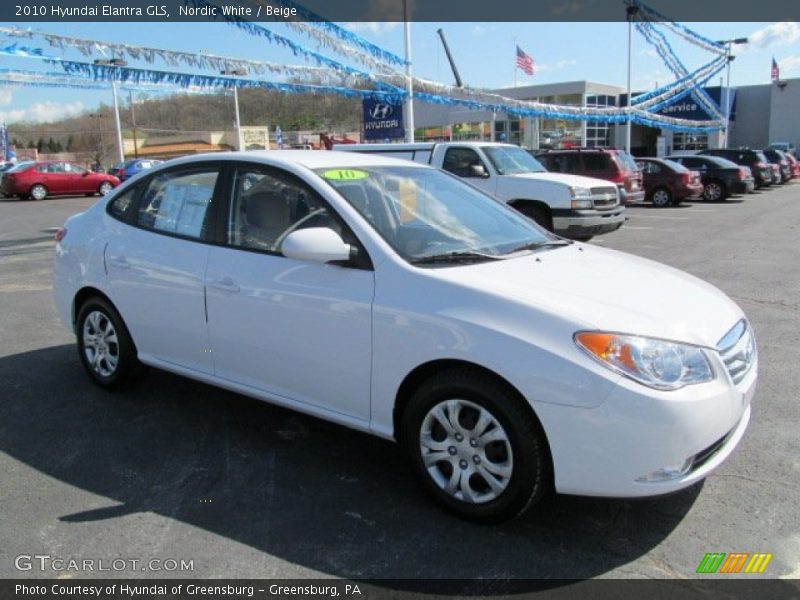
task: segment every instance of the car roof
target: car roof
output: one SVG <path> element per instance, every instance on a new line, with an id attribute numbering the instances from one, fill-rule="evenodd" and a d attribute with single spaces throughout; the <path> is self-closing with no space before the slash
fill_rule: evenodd
<path id="1" fill-rule="evenodd" d="M 198 154 L 169 161 L 164 165 L 190 164 L 194 162 L 212 160 L 261 162 L 275 166 L 283 166 L 300 165 L 312 170 L 329 167 L 347 167 L 394 166 L 426 168 L 432 168 L 425 165 L 407 160 L 389 157 L 383 155 L 352 152 L 344 152 L 321 150 L 260 150 L 258 151 L 242 151 Z"/>

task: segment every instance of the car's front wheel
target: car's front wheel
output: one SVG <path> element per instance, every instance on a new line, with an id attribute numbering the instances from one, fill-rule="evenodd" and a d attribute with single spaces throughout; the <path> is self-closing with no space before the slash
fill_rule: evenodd
<path id="1" fill-rule="evenodd" d="M 104 196 L 114 189 L 113 183 L 106 181 L 101 184 L 100 185 L 98 191 L 101 196 Z"/>
<path id="2" fill-rule="evenodd" d="M 540 426 L 532 412 L 507 385 L 483 374 L 465 368 L 451 370 L 432 377 L 420 386 L 412 396 L 404 413 L 401 427 L 402 441 L 424 487 L 440 505 L 463 517 L 482 522 L 500 522 L 519 515 L 541 498 L 550 485 L 550 465 L 546 441 Z"/>
<path id="3" fill-rule="evenodd" d="M 84 302 L 78 314 L 77 325 L 78 350 L 82 364 L 95 382 L 106 389 L 118 389 L 142 372 L 143 367 L 137 358 L 136 348 L 124 323 L 115 309 L 105 299 L 94 297 Z"/>
<path id="4" fill-rule="evenodd" d="M 47 197 L 48 191 L 45 186 L 40 184 L 35 184 L 30 190 L 30 195 L 33 199 L 38 201 L 43 200 Z"/>

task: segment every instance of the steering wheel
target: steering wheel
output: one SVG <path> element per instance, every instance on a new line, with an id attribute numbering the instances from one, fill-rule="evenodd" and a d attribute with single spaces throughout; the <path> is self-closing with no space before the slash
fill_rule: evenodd
<path id="1" fill-rule="evenodd" d="M 294 223 L 290 227 L 280 234 L 274 243 L 272 249 L 272 251 L 280 252 L 280 248 L 286 237 L 295 231 L 302 228 L 303 225 L 307 223 L 315 217 L 322 215 L 327 215 L 327 212 L 325 208 L 318 208 Z"/>

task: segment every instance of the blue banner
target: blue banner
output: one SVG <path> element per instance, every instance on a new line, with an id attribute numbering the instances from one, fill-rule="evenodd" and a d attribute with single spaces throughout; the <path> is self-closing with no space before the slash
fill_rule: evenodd
<path id="1" fill-rule="evenodd" d="M 363 112 L 364 134 L 366 140 L 388 140 L 405 137 L 405 133 L 403 117 L 403 106 L 399 103 L 394 103 L 382 99 L 364 98 L 363 103 Z"/>

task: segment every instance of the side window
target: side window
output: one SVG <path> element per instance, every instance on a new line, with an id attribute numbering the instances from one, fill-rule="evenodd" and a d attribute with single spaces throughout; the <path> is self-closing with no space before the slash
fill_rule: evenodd
<path id="1" fill-rule="evenodd" d="M 460 177 L 472 177 L 471 166 L 477 165 L 485 167 L 477 153 L 472 148 L 463 148 L 456 147 L 447 149 L 443 162 L 443 169 L 452 173 Z"/>
<path id="2" fill-rule="evenodd" d="M 86 170 L 76 165 L 69 163 L 64 163 L 65 171 L 69 173 L 81 175 L 86 172 Z"/>
<path id="3" fill-rule="evenodd" d="M 196 238 L 202 238 L 209 207 L 211 203 L 219 172 L 217 167 L 211 168 L 199 168 L 188 171 L 173 171 L 159 174 L 149 181 L 139 204 L 137 223 L 142 228 Z"/>
<path id="4" fill-rule="evenodd" d="M 125 220 L 128 211 L 135 197 L 139 187 L 134 187 L 116 196 L 110 203 L 108 207 L 108 211 L 110 215 L 120 220 Z"/>
<path id="5" fill-rule="evenodd" d="M 608 160 L 606 155 L 599 153 L 585 153 L 583 156 L 585 170 L 590 171 L 604 171 L 608 169 Z"/>
<path id="6" fill-rule="evenodd" d="M 236 170 L 228 222 L 228 243 L 235 247 L 278 253 L 284 238 L 294 231 L 314 227 L 328 227 L 342 235 L 341 227 L 316 193 L 291 175 L 256 167 L 243 167 Z"/>

